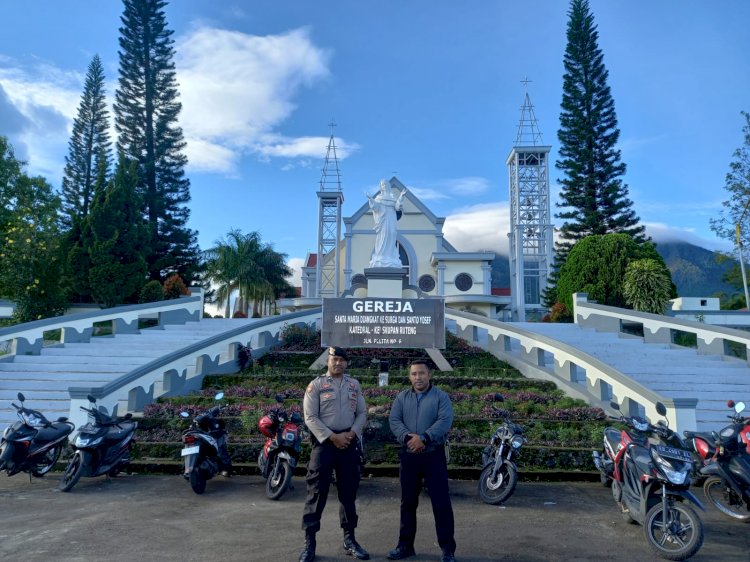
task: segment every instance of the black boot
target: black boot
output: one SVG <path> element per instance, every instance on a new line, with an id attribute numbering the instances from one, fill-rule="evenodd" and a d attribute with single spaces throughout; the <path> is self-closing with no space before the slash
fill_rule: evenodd
<path id="1" fill-rule="evenodd" d="M 346 554 L 353 556 L 361 560 L 369 560 L 371 555 L 360 545 L 357 542 L 354 535 L 354 529 L 351 530 L 344 530 L 343 548 Z"/>
<path id="2" fill-rule="evenodd" d="M 314 532 L 305 531 L 305 546 L 299 557 L 299 562 L 311 562 L 315 559 L 316 541 L 316 536 Z"/>

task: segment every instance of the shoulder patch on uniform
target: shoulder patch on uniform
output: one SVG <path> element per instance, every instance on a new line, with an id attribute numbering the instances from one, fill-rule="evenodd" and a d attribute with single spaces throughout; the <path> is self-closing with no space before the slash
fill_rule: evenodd
<path id="1" fill-rule="evenodd" d="M 306 392 L 307 394 L 311 394 L 313 390 L 313 382 L 309 383 L 306 389 Z"/>

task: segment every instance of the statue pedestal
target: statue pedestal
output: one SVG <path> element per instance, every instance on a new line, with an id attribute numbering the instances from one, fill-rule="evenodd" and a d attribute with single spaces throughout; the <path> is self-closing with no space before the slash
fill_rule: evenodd
<path id="1" fill-rule="evenodd" d="M 406 268 L 390 268 L 364 268 L 364 274 L 367 279 L 367 289 L 368 297 L 373 298 L 402 298 L 403 290 L 407 286 Z"/>

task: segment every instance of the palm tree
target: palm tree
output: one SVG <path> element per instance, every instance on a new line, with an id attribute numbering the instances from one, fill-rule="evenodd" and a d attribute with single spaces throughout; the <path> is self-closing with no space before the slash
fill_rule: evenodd
<path id="1" fill-rule="evenodd" d="M 276 252 L 273 248 L 273 244 L 265 244 L 258 257 L 257 263 L 263 269 L 264 275 L 264 279 L 260 282 L 256 288 L 256 295 L 253 314 L 257 315 L 258 300 L 260 300 L 269 305 L 277 299 L 281 292 L 293 293 L 294 289 L 286 280 L 294 272 L 286 265 L 287 254 Z"/>
<path id="2" fill-rule="evenodd" d="M 230 296 L 236 290 L 239 294 L 239 302 L 243 304 L 244 308 L 243 312 L 247 312 L 247 300 L 252 287 L 260 280 L 262 271 L 256 262 L 257 257 L 262 247 L 259 233 L 255 231 L 245 235 L 238 229 L 232 229 L 225 239 L 216 240 L 214 247 L 205 252 L 207 267 L 207 278 L 218 286 L 217 295 L 217 302 L 225 304 L 226 317 L 230 317 Z"/>
<path id="3" fill-rule="evenodd" d="M 294 290 L 285 279 L 293 273 L 285 262 L 287 255 L 273 251 L 273 244 L 263 244 L 259 233 L 255 231 L 245 235 L 238 229 L 232 229 L 225 239 L 217 240 L 214 247 L 205 252 L 207 267 L 207 278 L 217 286 L 216 301 L 225 305 L 225 317 L 230 317 L 230 297 L 234 291 L 238 291 L 238 297 L 242 312 L 248 314 L 248 301 L 253 300 L 253 315 L 259 315 L 258 303 L 265 300 L 274 301 L 282 291 L 290 292 Z"/>

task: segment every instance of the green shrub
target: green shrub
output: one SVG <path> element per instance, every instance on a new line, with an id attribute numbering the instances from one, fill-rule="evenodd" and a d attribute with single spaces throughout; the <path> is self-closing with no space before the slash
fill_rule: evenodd
<path id="1" fill-rule="evenodd" d="M 164 300 L 164 290 L 161 284 L 158 280 L 151 280 L 142 287 L 139 296 L 139 303 L 143 303 L 154 302 Z"/>

